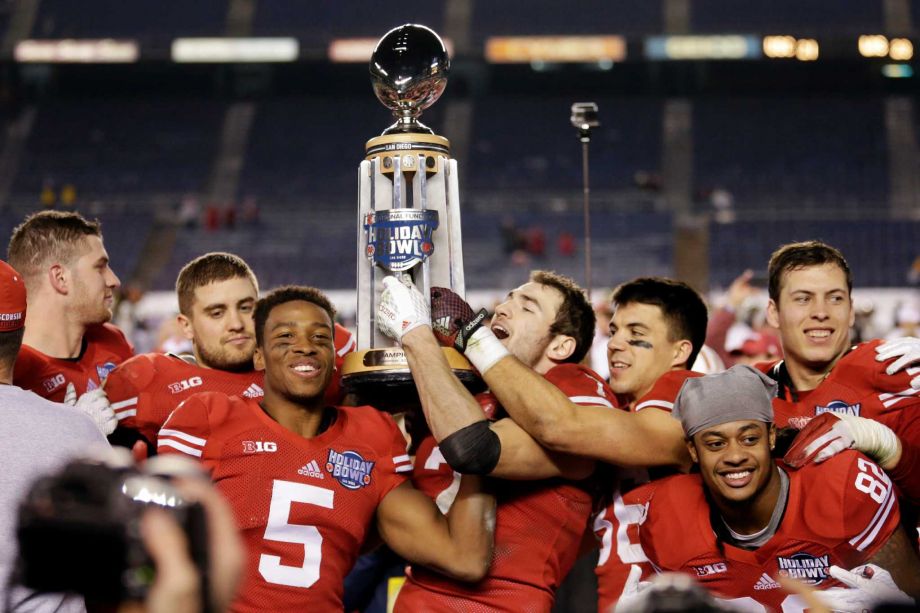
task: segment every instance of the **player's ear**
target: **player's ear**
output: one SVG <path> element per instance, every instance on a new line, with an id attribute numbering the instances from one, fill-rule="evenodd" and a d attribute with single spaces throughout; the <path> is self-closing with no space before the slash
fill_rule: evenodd
<path id="1" fill-rule="evenodd" d="M 772 327 L 777 329 L 781 326 L 779 324 L 778 311 L 778 307 L 775 301 L 771 298 L 768 302 L 766 312 L 766 320 L 768 324 Z"/>
<path id="2" fill-rule="evenodd" d="M 50 265 L 47 271 L 48 280 L 52 288 L 57 292 L 65 295 L 69 293 L 69 279 L 66 268 L 60 264 L 57 263 Z"/>
<path id="3" fill-rule="evenodd" d="M 685 365 L 688 370 L 693 365 L 687 363 L 693 348 L 692 342 L 686 339 L 682 339 L 675 343 L 675 348 L 674 357 L 671 365 L 672 367 Z"/>
<path id="4" fill-rule="evenodd" d="M 770 424 L 768 432 L 769 446 L 771 451 L 775 449 L 776 443 L 777 430 L 775 424 Z"/>
<path id="5" fill-rule="evenodd" d="M 699 463 L 698 455 L 695 447 L 691 439 L 685 439 L 685 443 L 686 443 L 689 454 L 693 463 L 695 464 Z"/>
<path id="6" fill-rule="evenodd" d="M 554 361 L 560 362 L 565 360 L 571 356 L 575 351 L 577 342 L 572 336 L 558 334 L 552 339 L 548 347 L 549 357 Z"/>
<path id="7" fill-rule="evenodd" d="M 253 357 L 253 364 L 254 370 L 259 371 L 265 371 L 265 366 L 264 355 L 261 347 L 257 345 L 254 352 Z"/>
<path id="8" fill-rule="evenodd" d="M 181 313 L 177 315 L 177 321 L 182 332 L 184 336 L 188 340 L 193 340 L 194 336 L 194 331 L 192 325 L 191 319 L 185 315 Z"/>

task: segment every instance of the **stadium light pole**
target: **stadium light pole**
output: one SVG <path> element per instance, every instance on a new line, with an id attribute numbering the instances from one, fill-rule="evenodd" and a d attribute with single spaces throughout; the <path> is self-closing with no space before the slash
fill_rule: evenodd
<path id="1" fill-rule="evenodd" d="M 592 290 L 590 219 L 589 149 L 592 128 L 599 126 L 598 113 L 598 105 L 593 102 L 577 102 L 572 104 L 570 121 L 577 130 L 579 139 L 582 144 L 584 236 L 585 248 L 585 286 L 589 300 L 593 304 L 591 296 Z"/>

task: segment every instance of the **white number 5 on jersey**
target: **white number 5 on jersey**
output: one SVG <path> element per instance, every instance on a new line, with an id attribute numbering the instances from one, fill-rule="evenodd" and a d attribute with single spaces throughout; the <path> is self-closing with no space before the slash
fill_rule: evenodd
<path id="1" fill-rule="evenodd" d="M 264 536 L 266 540 L 288 543 L 302 544 L 304 548 L 304 562 L 300 567 L 283 565 L 279 556 L 262 554 L 259 561 L 259 573 L 267 582 L 287 586 L 309 588 L 319 579 L 322 554 L 322 536 L 316 527 L 288 523 L 292 503 L 297 502 L 311 504 L 326 508 L 333 508 L 333 491 L 311 485 L 274 479 L 268 519 Z"/>

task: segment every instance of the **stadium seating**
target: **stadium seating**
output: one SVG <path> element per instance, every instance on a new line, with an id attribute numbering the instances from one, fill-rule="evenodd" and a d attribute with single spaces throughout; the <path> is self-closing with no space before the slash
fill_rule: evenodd
<path id="1" fill-rule="evenodd" d="M 333 38 L 353 38 L 360 37 L 379 38 L 390 28 L 407 23 L 419 23 L 427 25 L 439 31 L 443 29 L 444 1 L 407 0 L 391 6 L 372 0 L 353 0 L 346 3 L 322 2 L 292 2 L 288 0 L 260 0 L 257 4 L 253 25 L 253 34 L 260 36 L 295 36 L 307 47 L 324 49 Z"/>
<path id="2" fill-rule="evenodd" d="M 791 216 L 781 220 L 746 222 L 713 226 L 710 231 L 710 266 L 711 284 L 715 287 L 727 287 L 740 272 L 747 268 L 764 272 L 770 254 L 781 244 L 803 240 L 822 240 L 841 249 L 853 269 L 855 287 L 897 287 L 907 284 L 907 273 L 918 253 L 916 240 L 920 233 L 920 222 L 869 221 L 863 220 L 806 220 L 799 217 Z"/>
<path id="3" fill-rule="evenodd" d="M 884 209 L 887 198 L 887 154 L 882 100 L 874 98 L 860 99 L 808 98 L 790 99 L 776 96 L 764 98 L 725 98 L 696 100 L 694 106 L 694 170 L 697 189 L 701 194 L 718 186 L 734 194 L 735 208 L 768 216 L 778 211 L 798 212 L 833 209 L 838 215 L 844 212 L 857 213 L 869 206 Z"/>
<path id="4" fill-rule="evenodd" d="M 98 98 L 84 98 L 77 100 L 58 99 L 41 105 L 13 187 L 13 197 L 36 200 L 43 183 L 50 181 L 59 186 L 70 183 L 75 186 L 81 200 L 133 197 L 149 201 L 158 194 L 178 195 L 203 189 L 216 152 L 217 138 L 223 117 L 223 104 L 205 100 L 173 99 L 165 97 L 154 100 Z"/>
<path id="5" fill-rule="evenodd" d="M 176 36 L 219 36 L 224 34 L 226 26 L 227 0 L 196 0 L 192 2 L 181 2 L 157 0 L 78 0 L 41 0 L 32 35 L 36 38 L 131 38 L 143 43 L 162 45 L 168 48 L 168 43 Z"/>
<path id="6" fill-rule="evenodd" d="M 737 2 L 733 0 L 694 0 L 691 4 L 691 31 L 702 33 L 723 33 L 727 32 L 748 33 L 805 35 L 822 33 L 853 34 L 864 34 L 884 31 L 883 25 L 882 2 L 858 0 L 837 0 L 833 2 L 803 2 L 799 0 L 772 0 L 768 2 Z"/>

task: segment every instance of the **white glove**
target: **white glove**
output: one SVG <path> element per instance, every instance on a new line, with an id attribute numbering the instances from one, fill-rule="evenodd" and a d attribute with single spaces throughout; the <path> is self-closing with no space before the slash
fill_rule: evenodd
<path id="1" fill-rule="evenodd" d="M 910 337 L 904 337 L 883 343 L 876 347 L 876 360 L 881 362 L 895 358 L 899 358 L 886 367 L 886 373 L 891 376 L 909 366 L 920 367 L 920 338 Z M 911 388 L 920 390 L 920 373 L 911 380 Z"/>
<path id="2" fill-rule="evenodd" d="M 914 605 L 915 601 L 896 586 L 889 572 L 874 564 L 867 564 L 848 571 L 836 565 L 830 567 L 829 574 L 849 588 L 832 588 L 814 593 L 831 610 L 860 612 L 866 610 L 871 610 L 881 604 Z"/>
<path id="3" fill-rule="evenodd" d="M 629 573 L 623 589 L 611 613 L 627 613 L 634 611 L 642 610 L 645 600 L 643 593 L 652 586 L 652 582 L 644 582 L 640 581 L 642 570 L 638 564 L 631 565 Z"/>
<path id="4" fill-rule="evenodd" d="M 797 437 L 784 458 L 789 465 L 797 468 L 810 461 L 820 463 L 847 449 L 855 449 L 864 453 L 885 469 L 893 468 L 902 451 L 901 441 L 891 429 L 882 423 L 869 419 L 841 413 L 827 412 L 812 420 Z"/>
<path id="5" fill-rule="evenodd" d="M 73 382 L 67 386 L 63 403 L 77 409 L 89 417 L 100 431 L 107 436 L 115 430 L 118 421 L 103 389 L 99 388 L 89 391 L 78 397 Z"/>
<path id="6" fill-rule="evenodd" d="M 394 276 L 388 276 L 383 279 L 384 288 L 377 311 L 377 327 L 384 334 L 399 342 L 406 333 L 420 326 L 430 326 L 430 312 L 427 298 L 409 281 L 400 281 Z"/>

